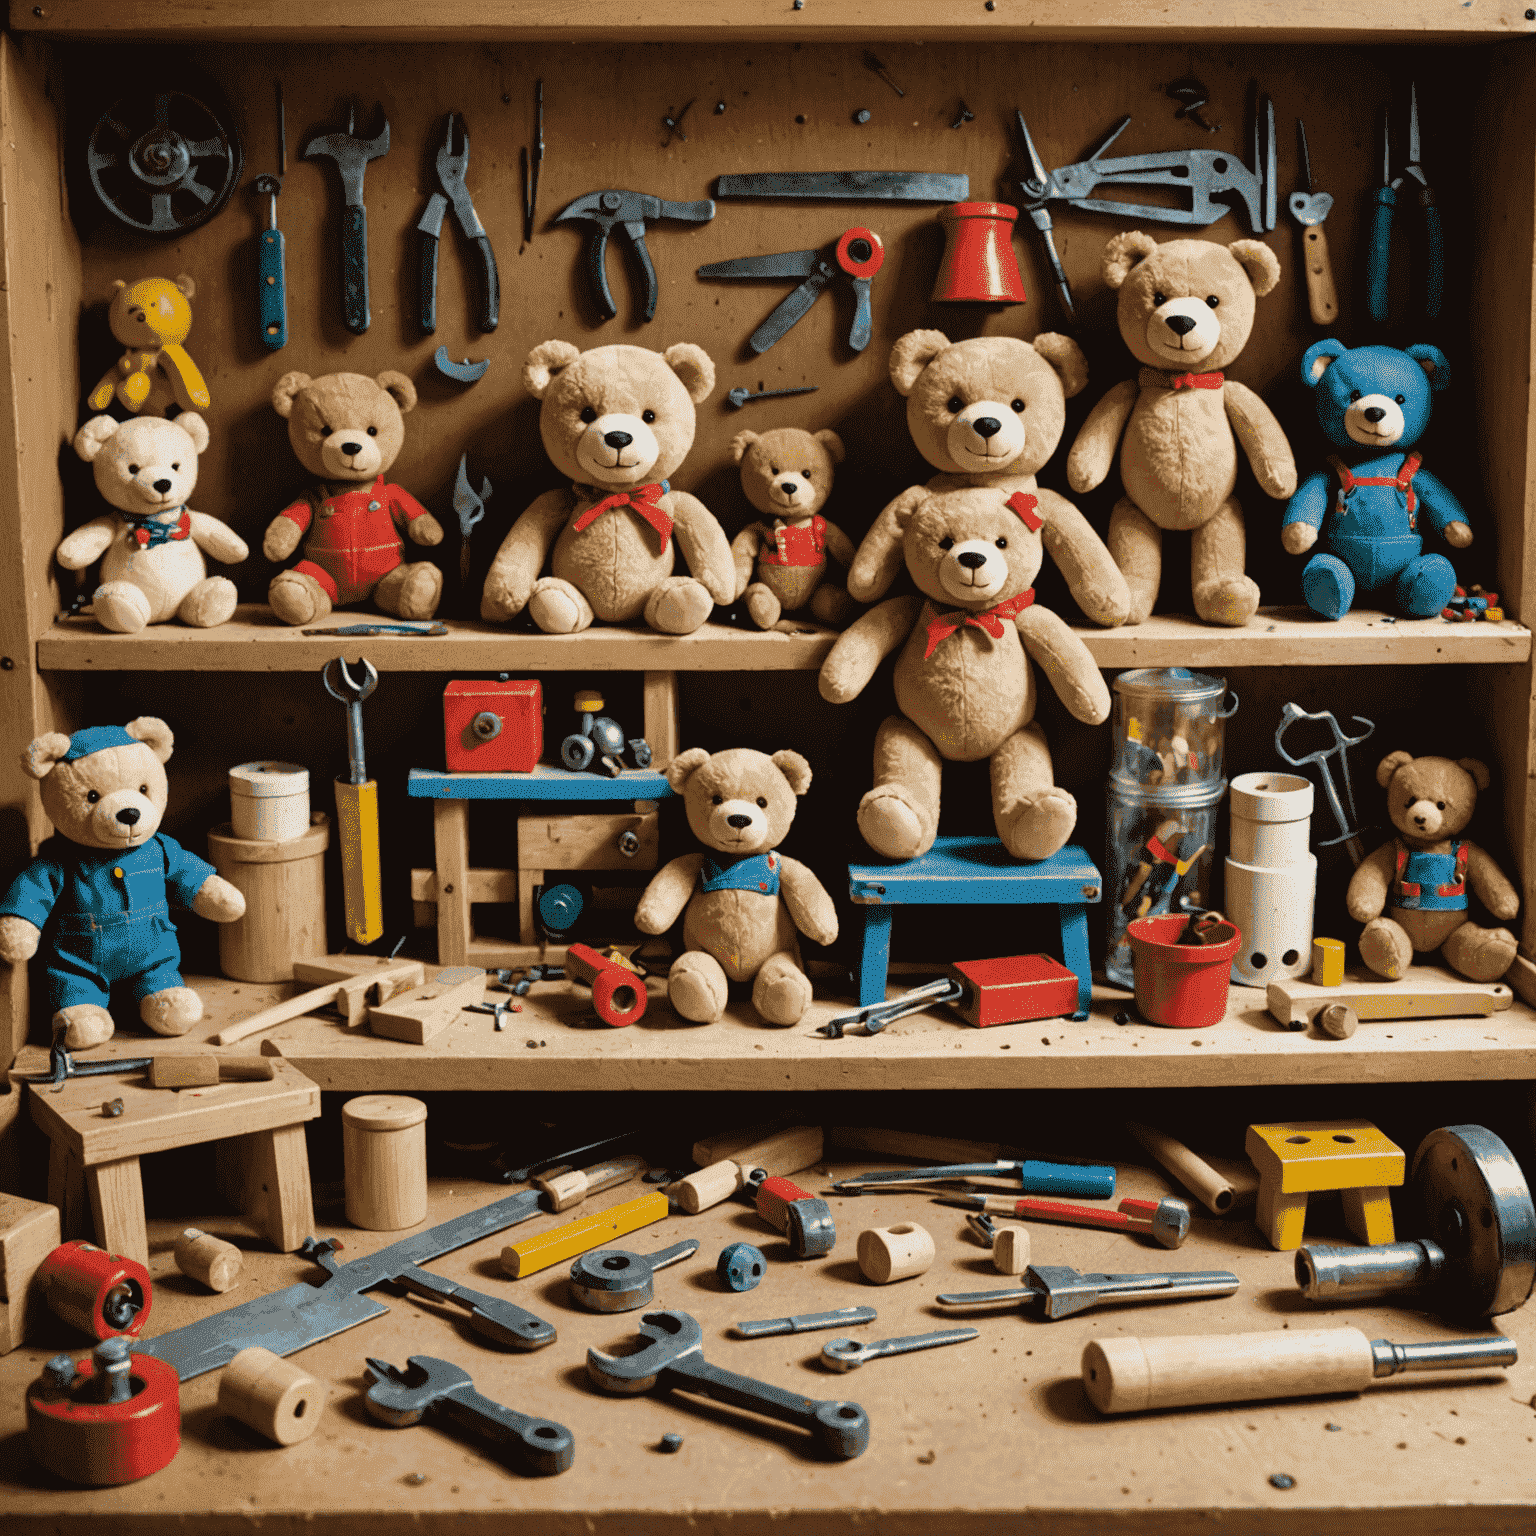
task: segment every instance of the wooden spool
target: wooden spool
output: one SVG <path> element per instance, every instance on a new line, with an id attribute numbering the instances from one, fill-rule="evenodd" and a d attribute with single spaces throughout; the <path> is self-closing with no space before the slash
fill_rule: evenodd
<path id="1" fill-rule="evenodd" d="M 185 1275 L 200 1282 L 216 1292 L 223 1293 L 233 1288 L 238 1282 L 243 1263 L 243 1254 L 237 1246 L 194 1228 L 186 1228 L 177 1241 L 174 1254 L 176 1266 Z"/>
<path id="2" fill-rule="evenodd" d="M 320 812 L 305 835 L 282 843 L 236 839 L 228 822 L 208 833 L 209 857 L 218 873 L 238 888 L 246 898 L 246 913 L 235 922 L 219 925 L 220 967 L 225 976 L 243 981 L 272 982 L 293 980 L 295 963 L 326 952 L 324 858 L 329 840 L 329 820 Z"/>
<path id="3" fill-rule="evenodd" d="M 279 1445 L 291 1445 L 309 1437 L 318 1428 L 327 1396 L 327 1388 L 303 1370 L 264 1347 L 252 1346 L 239 1351 L 224 1370 L 219 1383 L 218 1408 Z"/>
<path id="4" fill-rule="evenodd" d="M 935 1260 L 935 1247 L 932 1237 L 923 1227 L 914 1223 L 903 1223 L 882 1229 L 867 1229 L 859 1235 L 857 1246 L 858 1263 L 864 1276 L 874 1283 L 883 1284 L 924 1274 Z"/>
<path id="5" fill-rule="evenodd" d="M 741 1187 L 743 1180 L 741 1165 L 730 1159 L 722 1159 L 667 1186 L 666 1193 L 689 1214 L 697 1214 L 726 1200 Z"/>
<path id="6" fill-rule="evenodd" d="M 353 1098 L 342 1106 L 344 1164 L 347 1220 L 366 1230 L 394 1231 L 418 1225 L 427 1215 L 426 1132 L 427 1107 L 419 1100 L 405 1096 L 378 1094 Z"/>
<path id="7" fill-rule="evenodd" d="M 1022 1274 L 1031 1262 L 1031 1241 L 1028 1229 L 1021 1226 L 999 1227 L 993 1246 L 993 1262 L 998 1272 L 1008 1275 Z"/>

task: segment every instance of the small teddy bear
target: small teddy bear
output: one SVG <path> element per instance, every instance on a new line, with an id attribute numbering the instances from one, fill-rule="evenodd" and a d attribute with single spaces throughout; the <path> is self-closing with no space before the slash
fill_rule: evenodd
<path id="1" fill-rule="evenodd" d="M 840 528 L 819 515 L 831 492 L 835 465 L 844 461 L 844 447 L 836 432 L 783 428 L 761 434 L 744 430 L 732 440 L 730 452 L 740 467 L 741 486 L 751 504 L 773 521 L 748 525 L 730 544 L 736 568 L 736 598 L 745 596 L 748 612 L 756 626 L 767 631 L 780 624 L 782 614 L 809 607 L 811 614 L 827 625 L 845 622 L 853 607 L 844 588 L 824 580 L 828 555 L 846 570 L 854 563 L 854 544 Z"/>
<path id="2" fill-rule="evenodd" d="M 122 424 L 107 414 L 91 418 L 77 431 L 73 446 L 80 459 L 92 464 L 97 490 L 117 511 L 98 517 L 70 533 L 59 545 L 55 557 L 66 570 L 81 570 L 101 558 L 100 581 L 91 598 L 95 619 L 108 631 L 131 634 L 174 617 L 195 628 L 213 627 L 231 619 L 239 596 L 231 579 L 208 575 L 203 551 L 223 564 L 238 564 L 249 556 L 247 544 L 221 521 L 186 506 L 197 481 L 199 455 L 209 447 L 209 429 L 201 416 L 186 410 L 173 420 L 146 415 Z"/>
<path id="3" fill-rule="evenodd" d="M 173 280 L 146 278 L 129 285 L 118 279 L 108 317 L 113 337 L 129 348 L 87 397 L 92 411 L 104 411 L 115 397 L 128 413 L 164 416 L 172 403 L 184 411 L 207 411 L 211 402 L 207 385 L 183 345 L 192 327 L 191 299 L 195 296 L 195 283 L 184 273 Z"/>
<path id="4" fill-rule="evenodd" d="M 1302 363 L 1302 380 L 1315 391 L 1318 422 L 1330 440 L 1344 449 L 1364 448 L 1375 455 L 1348 465 L 1337 454 L 1329 457 L 1330 470 L 1311 474 L 1289 502 L 1282 525 L 1282 544 L 1289 554 L 1306 553 L 1321 538 L 1321 549 L 1305 566 L 1301 582 L 1308 607 L 1326 619 L 1338 619 L 1351 610 L 1356 593 L 1391 590 L 1400 613 L 1426 618 L 1440 613 L 1454 595 L 1458 578 L 1449 560 L 1439 553 L 1424 554 L 1418 528 L 1420 515 L 1454 548 L 1466 548 L 1474 538 L 1460 501 L 1422 465 L 1421 454 L 1406 452 L 1426 431 L 1432 412 L 1432 395 L 1449 386 L 1449 363 L 1434 346 L 1348 348 L 1327 338 L 1308 348 Z"/>
<path id="5" fill-rule="evenodd" d="M 1261 601 L 1258 585 L 1244 574 L 1246 537 L 1241 507 L 1233 495 L 1240 443 L 1263 490 L 1274 499 L 1288 498 L 1296 488 L 1295 460 L 1279 422 L 1257 394 L 1220 371 L 1238 358 L 1251 333 L 1257 301 L 1278 283 L 1281 269 L 1275 255 L 1261 241 L 1237 240 L 1225 246 L 1202 240 L 1175 240 L 1162 245 L 1138 230 L 1110 239 L 1103 256 L 1103 280 L 1119 293 L 1117 311 L 1120 336 L 1143 368 L 1137 378 L 1119 383 L 1093 408 L 1069 453 L 1067 471 L 1072 489 L 1084 493 L 1104 482 L 1123 432 L 1120 466 L 1124 493 L 1112 510 L 1108 545 L 1130 588 L 1130 625 L 1150 616 L 1160 587 L 1163 531 L 1191 531 L 1192 587 L 1196 614 L 1206 622 L 1237 627 L 1247 624 Z"/>
<path id="6" fill-rule="evenodd" d="M 910 859 L 931 849 L 938 830 L 942 762 L 990 759 L 993 812 L 999 838 L 1015 859 L 1044 860 L 1064 846 L 1076 823 L 1076 799 L 1055 784 L 1044 731 L 1035 722 L 1034 658 L 1074 718 L 1097 725 L 1109 717 L 1110 699 L 1102 674 L 1083 642 L 1056 614 L 1034 603 L 1032 580 L 1040 568 L 1058 498 L 986 486 L 927 493 L 918 504 L 903 496 L 877 522 L 860 546 L 849 582 L 854 593 L 879 597 L 904 564 L 922 595 L 890 598 L 860 617 L 834 644 L 819 673 L 820 692 L 831 703 L 846 703 L 863 691 L 883 658 L 900 647 L 894 678 L 898 714 L 884 720 L 874 741 L 875 785 L 860 802 L 857 825 L 869 846 L 890 859 Z M 1058 558 L 1074 596 L 1083 604 L 1078 575 L 1084 564 Z"/>
<path id="7" fill-rule="evenodd" d="M 402 529 L 414 544 L 431 547 L 441 542 L 444 530 L 432 514 L 405 490 L 384 478 L 405 444 L 403 416 L 417 405 L 416 387 L 406 375 L 388 369 L 375 377 L 340 372 L 315 379 L 301 372 L 285 373 L 272 392 L 273 409 L 288 422 L 289 443 L 302 465 L 321 482 L 275 517 L 266 530 L 262 551 L 271 562 L 286 560 L 305 538 L 305 559 L 271 579 L 267 601 L 280 621 L 297 627 L 323 619 L 333 608 L 371 601 L 387 614 L 413 621 L 434 616 L 442 591 L 442 572 L 430 561 L 403 563 Z"/>
<path id="8" fill-rule="evenodd" d="M 549 340 L 532 349 L 523 367 L 523 386 L 540 404 L 540 432 L 546 451 L 571 488 L 543 493 L 519 515 L 494 558 L 482 593 L 481 618 L 505 621 L 526 610 L 545 633 L 573 633 L 599 620 L 618 624 L 638 619 L 666 634 L 689 634 L 704 624 L 715 604 L 729 604 L 735 598 L 736 574 L 725 532 L 702 502 L 668 484 L 694 443 L 696 407 L 715 386 L 714 364 L 699 346 L 681 342 L 660 353 L 622 344 L 583 351 L 565 341 Z M 693 575 L 674 576 L 674 539 Z"/>
<path id="9" fill-rule="evenodd" d="M 1380 761 L 1375 778 L 1386 789 L 1388 813 L 1399 835 L 1366 858 L 1355 871 L 1346 893 L 1349 916 L 1366 925 L 1359 941 L 1361 957 L 1372 972 L 1391 981 L 1402 978 L 1416 953 L 1439 951 L 1451 968 L 1475 982 L 1491 982 L 1503 977 L 1516 956 L 1517 939 L 1507 928 L 1484 928 L 1470 921 L 1468 891 L 1500 922 L 1513 921 L 1519 910 L 1519 894 L 1487 852 L 1457 835 L 1470 821 L 1479 791 L 1489 788 L 1489 770 L 1480 760 L 1421 757 L 1397 750 Z"/>
<path id="10" fill-rule="evenodd" d="M 673 790 L 684 798 L 690 829 L 710 851 L 687 853 L 669 862 L 649 882 L 635 915 L 638 929 L 652 935 L 664 933 L 684 911 L 684 953 L 672 964 L 667 994 L 678 1015 L 694 1022 L 714 1022 L 723 1015 L 730 983 L 752 982 L 753 1005 L 767 1023 L 786 1026 L 799 1022 L 812 1000 L 812 986 L 801 965 L 796 929 L 820 945 L 832 945 L 839 932 L 833 900 L 810 868 L 775 851 L 794 821 L 797 797 L 807 793 L 813 774 L 804 756 L 785 749 L 770 756 L 744 747 L 713 754 L 695 747 L 674 757 L 664 772 Z"/>
<path id="11" fill-rule="evenodd" d="M 242 892 L 158 829 L 169 797 L 164 764 L 173 752 L 173 733 L 162 720 L 141 716 L 125 726 L 93 726 L 68 735 L 50 731 L 31 742 L 20 760 L 25 773 L 41 782 L 42 804 L 58 835 L 10 885 L 0 903 L 0 959 L 19 965 L 43 948 L 47 994 L 54 1032 L 70 1050 L 100 1044 L 114 1033 L 108 1006 L 112 986 L 125 983 L 138 1003 L 141 1020 L 159 1035 L 182 1035 L 203 1017 L 202 999 L 179 975 L 180 953 L 169 907 L 170 896 L 208 920 L 226 924 L 244 915 Z"/>

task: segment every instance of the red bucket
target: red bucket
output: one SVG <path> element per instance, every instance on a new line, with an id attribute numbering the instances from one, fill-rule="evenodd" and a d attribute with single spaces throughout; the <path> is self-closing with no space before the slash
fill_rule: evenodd
<path id="1" fill-rule="evenodd" d="M 1226 1015 L 1231 963 L 1243 937 L 1237 928 L 1225 920 L 1216 928 L 1217 940 L 1204 944 L 1179 944 L 1174 942 L 1189 921 L 1186 915 L 1170 914 L 1133 920 L 1126 929 L 1133 956 L 1135 1001 L 1146 1022 L 1176 1028 L 1202 1028 L 1216 1024 Z"/>

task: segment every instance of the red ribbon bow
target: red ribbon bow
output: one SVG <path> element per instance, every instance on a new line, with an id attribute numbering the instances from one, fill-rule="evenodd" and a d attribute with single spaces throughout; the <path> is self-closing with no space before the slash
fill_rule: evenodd
<path id="1" fill-rule="evenodd" d="M 929 659 L 939 644 L 964 626 L 969 625 L 981 628 L 994 639 L 1001 639 L 1004 633 L 1004 621 L 1013 619 L 1024 609 L 1033 604 L 1035 596 L 1034 589 L 1030 588 L 991 608 L 978 613 L 969 613 L 962 610 L 937 616 L 929 622 L 924 660 Z"/>
<path id="2" fill-rule="evenodd" d="M 1030 531 L 1039 531 L 1043 524 L 1035 509 L 1038 504 L 1037 497 L 1028 493 L 1020 491 L 1010 496 L 1005 503 L 1006 507 L 1017 514 Z"/>
<path id="3" fill-rule="evenodd" d="M 1224 373 L 1218 372 L 1198 373 L 1189 372 L 1172 376 L 1169 381 L 1169 387 L 1175 391 L 1181 389 L 1220 389 L 1224 382 Z"/>
<path id="4" fill-rule="evenodd" d="M 673 521 L 659 506 L 660 499 L 666 494 L 666 487 L 660 482 L 643 485 L 633 492 L 623 492 L 607 496 L 579 515 L 572 526 L 578 533 L 606 512 L 627 508 L 635 512 L 658 533 L 661 550 L 665 549 L 673 531 Z"/>

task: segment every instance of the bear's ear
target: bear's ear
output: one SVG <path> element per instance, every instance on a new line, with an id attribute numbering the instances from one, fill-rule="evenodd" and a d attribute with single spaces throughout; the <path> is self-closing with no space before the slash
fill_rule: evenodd
<path id="1" fill-rule="evenodd" d="M 523 386 L 533 398 L 542 400 L 556 377 L 580 356 L 580 349 L 572 344 L 561 340 L 548 340 L 532 348 L 525 361 L 522 374 Z"/>
<path id="2" fill-rule="evenodd" d="M 1414 760 L 1412 753 L 1399 750 L 1391 753 L 1381 760 L 1377 767 L 1376 778 L 1379 785 L 1384 788 L 1388 786 L 1392 778 L 1398 769 Z"/>
<path id="3" fill-rule="evenodd" d="M 391 396 L 402 414 L 409 412 L 416 406 L 418 398 L 416 387 L 409 377 L 399 371 L 387 370 L 375 376 L 375 382 L 380 389 Z"/>
<path id="4" fill-rule="evenodd" d="M 129 735 L 149 746 L 154 755 L 162 764 L 168 761 L 173 752 L 174 738 L 170 727 L 160 719 L 148 716 L 135 718 L 124 727 Z"/>
<path id="5" fill-rule="evenodd" d="M 713 361 L 703 349 L 694 343 L 674 344 L 661 355 L 681 380 L 695 406 L 702 403 L 714 389 L 716 380 Z"/>
<path id="6" fill-rule="evenodd" d="M 904 397 L 910 395 L 917 381 L 930 362 L 952 345 L 946 335 L 936 330 L 924 329 L 906 333 L 893 345 L 888 364 L 890 378 L 898 393 Z"/>
<path id="7" fill-rule="evenodd" d="M 48 732 L 32 741 L 22 754 L 20 761 L 24 772 L 39 781 L 46 777 L 56 763 L 64 759 L 70 748 L 70 737 L 58 732 Z"/>
<path id="8" fill-rule="evenodd" d="M 283 375 L 274 387 L 271 398 L 272 407 L 281 418 L 290 418 L 296 396 L 312 382 L 311 376 L 299 371 L 294 371 Z"/>
<path id="9" fill-rule="evenodd" d="M 174 285 L 188 301 L 194 300 L 196 291 L 196 286 L 192 277 L 186 274 L 179 274 L 174 280 Z"/>
<path id="10" fill-rule="evenodd" d="M 1268 246 L 1257 240 L 1242 239 L 1230 243 L 1227 248 L 1244 270 L 1257 297 L 1264 297 L 1274 289 L 1280 280 L 1281 270 L 1279 260 Z"/>
<path id="11" fill-rule="evenodd" d="M 682 795 L 688 778 L 710 760 L 711 755 L 707 750 L 700 748 L 692 748 L 680 753 L 670 761 L 663 773 L 674 793 Z"/>
<path id="12" fill-rule="evenodd" d="M 1458 759 L 1458 765 L 1471 776 L 1479 792 L 1485 791 L 1489 788 L 1491 781 L 1490 771 L 1485 763 L 1480 760 L 1471 758 Z"/>
<path id="13" fill-rule="evenodd" d="M 783 775 L 796 796 L 804 796 L 809 789 L 812 779 L 812 770 L 807 760 L 800 753 L 786 749 L 773 753 L 770 759 Z"/>
<path id="14" fill-rule="evenodd" d="M 79 458 L 88 463 L 93 462 L 105 444 L 118 430 L 120 423 L 108 415 L 99 415 L 90 419 L 78 429 L 73 440 L 73 447 Z"/>
<path id="15" fill-rule="evenodd" d="M 1437 393 L 1448 387 L 1450 382 L 1450 373 L 1448 360 L 1438 348 L 1425 344 L 1415 344 L 1404 349 L 1407 355 L 1416 361 L 1428 377 L 1432 391 Z"/>
<path id="16" fill-rule="evenodd" d="M 1345 354 L 1347 348 L 1335 339 L 1327 338 L 1313 344 L 1304 355 L 1301 369 L 1303 382 L 1310 388 L 1315 388 L 1334 361 Z"/>
<path id="17" fill-rule="evenodd" d="M 1088 362 L 1078 343 L 1070 337 L 1056 333 L 1041 333 L 1033 342 L 1034 349 L 1056 372 L 1061 382 L 1065 396 L 1070 399 L 1081 392 L 1088 384 Z"/>
<path id="18" fill-rule="evenodd" d="M 200 414 L 193 412 L 181 412 L 175 419 L 175 425 L 182 428 L 192 441 L 195 451 L 200 455 L 206 452 L 210 441 L 210 432 L 205 420 Z"/>
<path id="19" fill-rule="evenodd" d="M 113 290 L 122 291 L 127 287 L 126 280 L 118 279 L 113 282 Z"/>
<path id="20" fill-rule="evenodd" d="M 734 436 L 730 444 L 729 451 L 733 462 L 740 463 L 753 443 L 758 440 L 758 434 L 750 430 L 743 430 Z"/>
<path id="21" fill-rule="evenodd" d="M 1157 242 L 1150 236 L 1140 231 L 1130 231 L 1114 237 L 1107 243 L 1101 262 L 1103 280 L 1109 288 L 1118 291 L 1136 265 L 1157 251 Z"/>
<path id="22" fill-rule="evenodd" d="M 815 440 L 820 443 L 834 464 L 841 464 L 845 458 L 845 447 L 839 435 L 830 429 L 821 429 L 814 434 Z"/>

